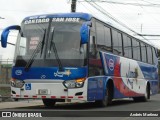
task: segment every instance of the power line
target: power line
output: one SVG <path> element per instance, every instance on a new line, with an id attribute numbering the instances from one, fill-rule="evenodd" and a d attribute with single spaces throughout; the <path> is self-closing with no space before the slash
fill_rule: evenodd
<path id="1" fill-rule="evenodd" d="M 155 40 L 153 41 L 157 40 L 160 41 L 160 39 L 149 39 L 148 40 L 152 41 Z"/>
<path id="2" fill-rule="evenodd" d="M 140 33 L 137 33 L 137 32 L 133 30 L 129 27 L 117 19 L 115 18 L 108 12 L 100 6 L 94 2 L 89 2 L 85 0 L 86 2 L 90 4 L 90 5 L 96 9 L 104 15 L 110 18 L 116 22 L 117 23 L 126 28 L 132 32 L 138 35 Z M 142 36 L 139 37 L 141 37 L 145 40 L 149 41 L 149 40 Z M 97 8 L 98 5 L 99 8 Z M 94 4 L 93 5 L 93 3 L 94 3 Z M 100 10 L 100 8 L 101 8 L 101 9 Z"/>
<path id="3" fill-rule="evenodd" d="M 92 11 L 83 4 L 82 3 L 82 2 L 79 3 L 86 9 L 92 13 L 94 13 Z"/>
<path id="4" fill-rule="evenodd" d="M 160 35 L 150 34 L 137 34 L 140 36 L 152 36 L 157 37 L 155 36 L 160 36 Z"/>
<path id="5" fill-rule="evenodd" d="M 138 6 L 142 5 L 140 6 L 151 7 L 160 7 L 160 4 L 153 4 L 155 3 L 145 4 L 135 3 L 131 3 L 117 2 L 104 0 L 97 0 L 91 1 L 93 0 L 86 0 L 88 1 L 85 0 L 83 1 L 78 1 L 81 2 L 105 2 L 110 4 L 114 4 L 127 5 Z"/>
<path id="6" fill-rule="evenodd" d="M 153 3 L 154 1 L 152 0 L 152 2 L 149 1 L 146 1 L 146 0 L 140 0 L 147 3 L 150 3 L 150 4 L 155 4 L 155 3 Z M 156 2 L 156 1 L 155 1 Z M 157 3 L 156 4 L 157 4 Z M 159 5 L 159 4 L 158 4 Z"/>
<path id="7" fill-rule="evenodd" d="M 96 11 L 91 10 L 89 7 L 84 4 L 82 3 L 84 2 L 79 2 L 88 12 L 89 10 L 92 15 L 93 13 L 95 17 L 98 17 L 100 15 L 97 13 L 94 12 Z M 97 14 L 98 14 L 98 15 L 97 16 Z"/>
<path id="8" fill-rule="evenodd" d="M 96 3 L 93 4 L 93 3 L 88 2 L 92 6 L 95 8 L 103 14 L 106 16 L 107 16 L 119 24 L 122 25 L 124 27 L 137 34 L 139 34 L 130 28 L 126 25 L 115 18 L 110 13 L 103 9 L 103 8 L 96 4 Z M 101 9 L 98 8 L 94 4 L 96 4 L 97 6 L 100 7 Z M 102 9 L 102 10 L 101 10 Z"/>
<path id="9" fill-rule="evenodd" d="M 86 2 L 88 3 L 93 7 L 103 14 L 104 15 L 110 18 L 122 26 L 126 28 L 136 34 L 140 37 L 141 37 L 142 40 L 142 37 L 144 41 L 145 40 L 150 41 L 150 39 L 143 37 L 145 36 L 149 36 L 153 37 L 154 35 L 154 37 L 158 36 L 156 37 L 160 36 L 160 35 L 148 34 L 149 35 L 145 34 L 140 34 L 135 31 L 126 25 L 122 22 L 115 18 L 113 16 L 100 6 L 94 2 L 89 3 L 91 2 Z M 97 6 L 100 8 L 95 7 Z"/>

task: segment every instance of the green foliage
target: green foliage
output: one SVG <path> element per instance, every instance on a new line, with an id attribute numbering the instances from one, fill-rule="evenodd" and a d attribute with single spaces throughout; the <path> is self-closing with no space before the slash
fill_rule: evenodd
<path id="1" fill-rule="evenodd" d="M 0 87 L 0 95 L 3 96 L 10 96 L 11 94 L 11 88 L 9 87 Z"/>

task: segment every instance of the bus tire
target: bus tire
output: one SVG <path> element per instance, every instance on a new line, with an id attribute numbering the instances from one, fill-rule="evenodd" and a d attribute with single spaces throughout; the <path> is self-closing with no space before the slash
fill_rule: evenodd
<path id="1" fill-rule="evenodd" d="M 133 100 L 136 102 L 145 102 L 149 101 L 150 97 L 150 88 L 149 84 L 147 84 L 145 94 L 143 97 L 133 97 Z"/>
<path id="2" fill-rule="evenodd" d="M 143 98 L 142 96 L 142 100 L 145 102 L 149 101 L 150 97 L 150 88 L 149 84 L 147 84 L 145 94 Z"/>
<path id="3" fill-rule="evenodd" d="M 105 95 L 103 100 L 99 100 L 95 101 L 96 103 L 97 104 L 102 107 L 105 107 L 111 104 L 112 100 L 112 95 L 111 88 L 110 90 L 108 86 L 106 89 Z"/>
<path id="4" fill-rule="evenodd" d="M 17 98 L 12 99 L 15 101 L 16 101 L 20 100 Z"/>
<path id="5" fill-rule="evenodd" d="M 42 99 L 43 103 L 45 106 L 46 107 L 54 107 L 56 102 L 55 100 L 51 99 Z"/>

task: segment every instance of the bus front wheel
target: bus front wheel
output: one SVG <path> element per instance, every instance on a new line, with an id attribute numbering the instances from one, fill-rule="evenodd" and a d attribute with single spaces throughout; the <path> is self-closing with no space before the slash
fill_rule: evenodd
<path id="1" fill-rule="evenodd" d="M 105 95 L 103 100 L 97 100 L 94 102 L 102 107 L 105 107 L 111 104 L 112 100 L 112 93 L 111 88 L 110 90 L 108 86 L 106 89 Z"/>
<path id="2" fill-rule="evenodd" d="M 56 102 L 55 100 L 51 99 L 42 99 L 43 103 L 46 107 L 54 107 Z"/>

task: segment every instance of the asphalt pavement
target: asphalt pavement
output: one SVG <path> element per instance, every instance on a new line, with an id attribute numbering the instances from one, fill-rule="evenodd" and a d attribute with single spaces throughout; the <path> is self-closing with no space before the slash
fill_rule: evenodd
<path id="1" fill-rule="evenodd" d="M 0 109 L 5 109 L 14 108 L 29 107 L 33 106 L 31 107 L 43 105 L 42 100 L 21 100 L 17 101 L 12 101 L 2 102 L 4 101 L 0 102 Z"/>
<path id="2" fill-rule="evenodd" d="M 75 103 L 71 104 L 69 103 L 67 104 L 59 103 L 53 108 L 46 108 L 43 104 L 41 100 L 22 100 L 10 102 L 0 102 L 0 111 L 24 111 L 22 112 L 29 111 L 36 112 L 38 111 L 43 112 L 47 112 L 51 114 L 51 116 L 54 115 L 59 117 L 45 117 L 45 119 L 46 120 L 71 120 L 69 119 L 75 120 L 73 119 L 78 120 L 82 119 L 85 120 L 100 120 L 126 120 L 160 120 L 160 117 L 134 117 L 127 116 L 119 117 L 121 113 L 124 114 L 124 112 L 136 113 L 138 112 L 142 113 L 149 112 L 151 113 L 158 112 L 158 116 L 160 116 L 160 94 L 156 94 L 158 95 L 151 96 L 151 100 L 148 102 L 135 102 L 131 99 L 124 99 L 114 100 L 111 105 L 103 108 L 98 106 L 93 103 Z M 104 117 L 106 112 L 106 114 L 110 113 L 113 114 L 112 117 Z M 38 120 L 44 119 L 44 118 L 38 118 Z M 63 111 L 61 112 L 60 112 L 60 116 L 59 114 L 58 116 L 59 112 L 56 111 Z M 81 113 L 82 115 L 83 116 L 79 117 Z M 73 114 L 72 116 L 68 114 Z M 22 118 L 25 119 L 29 119 L 27 118 Z M 16 118 L 17 119 L 15 120 L 19 119 L 20 118 Z M 14 118 L 12 118 L 12 119 L 16 119 Z M 79 112 L 74 112 L 77 111 Z M 32 119 L 31 117 L 30 120 Z M 34 120 L 36 119 L 35 117 Z M 102 113 L 102 117 L 101 115 Z"/>

